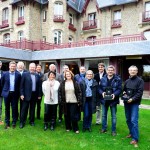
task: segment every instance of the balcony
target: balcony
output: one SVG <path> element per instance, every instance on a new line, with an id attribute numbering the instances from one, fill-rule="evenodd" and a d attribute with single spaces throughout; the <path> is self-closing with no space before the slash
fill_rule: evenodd
<path id="1" fill-rule="evenodd" d="M 69 29 L 75 32 L 76 30 L 76 29 L 73 24 L 69 23 L 68 29 Z"/>
<path id="2" fill-rule="evenodd" d="M 88 20 L 90 21 L 85 21 L 83 22 L 83 26 L 82 30 L 88 30 L 97 28 L 97 20 Z"/>
<path id="3" fill-rule="evenodd" d="M 18 22 L 14 23 L 18 26 L 19 25 L 25 24 L 24 17 L 23 15 L 22 17 L 20 17 L 18 18 Z"/>
<path id="4" fill-rule="evenodd" d="M 64 18 L 63 20 L 63 15 L 54 15 L 54 17 L 53 21 L 56 22 L 65 22 Z"/>
<path id="5" fill-rule="evenodd" d="M 119 20 L 114 20 L 112 25 L 111 28 L 117 28 L 121 27 L 121 19 L 117 19 Z"/>
<path id="6" fill-rule="evenodd" d="M 56 44 L 52 43 L 45 42 L 41 41 L 34 41 L 23 39 L 25 40 L 17 41 L 10 41 L 10 43 L 0 43 L 0 46 L 8 47 L 18 49 L 27 49 L 35 51 L 36 50 L 47 50 L 60 49 L 69 48 L 82 47 L 86 46 L 101 45 L 108 44 L 121 43 L 128 42 L 141 41 L 146 40 L 143 34 L 136 34 L 134 35 L 128 35 L 116 37 L 112 37 L 102 38 L 98 39 L 81 41 L 77 42 Z"/>
<path id="7" fill-rule="evenodd" d="M 0 29 L 4 28 L 9 27 L 8 20 L 3 20 L 2 23 L 2 25 L 0 25 Z"/>
<path id="8" fill-rule="evenodd" d="M 150 11 L 147 11 L 143 12 L 143 19 L 142 17 L 143 22 L 149 22 L 150 20 Z"/>

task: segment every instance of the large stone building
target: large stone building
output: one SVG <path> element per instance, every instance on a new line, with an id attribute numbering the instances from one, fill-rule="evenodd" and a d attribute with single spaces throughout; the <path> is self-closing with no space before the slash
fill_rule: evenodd
<path id="1" fill-rule="evenodd" d="M 95 72 L 97 71 L 97 64 L 103 61 L 106 65 L 111 64 L 115 65 L 117 69 L 116 72 L 122 76 L 124 81 L 127 77 L 127 68 L 133 64 L 137 65 L 139 69 L 139 75 L 145 79 L 145 89 L 148 95 L 150 95 L 150 72 L 150 53 L 148 47 L 150 43 L 147 41 L 140 41 L 143 40 L 150 40 L 150 0 L 0 0 L 0 42 L 4 46 L 14 48 L 38 50 L 47 49 L 55 49 L 51 50 L 34 52 L 23 50 L 20 52 L 15 52 L 17 50 L 1 47 L 2 52 L 7 49 L 10 53 L 17 55 L 15 56 L 9 55 L 8 53 L 4 54 L 0 53 L 0 58 L 5 62 L 12 60 L 22 60 L 27 64 L 31 61 L 35 61 L 43 65 L 43 69 L 47 69 L 50 63 L 54 63 L 57 65 L 60 72 L 63 65 L 67 64 L 74 73 L 78 72 L 78 66 L 83 65 L 91 69 Z M 23 55 L 27 57 L 22 57 Z M 66 48 L 68 49 L 61 49 Z"/>

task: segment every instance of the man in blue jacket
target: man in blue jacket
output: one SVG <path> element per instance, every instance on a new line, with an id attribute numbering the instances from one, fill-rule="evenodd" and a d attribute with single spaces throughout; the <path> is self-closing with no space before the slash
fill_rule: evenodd
<path id="1" fill-rule="evenodd" d="M 41 99 L 41 83 L 39 75 L 34 71 L 36 71 L 36 67 L 35 63 L 30 63 L 29 68 L 29 72 L 27 72 L 23 73 L 21 80 L 20 91 L 21 96 L 20 97 L 23 102 L 22 106 L 21 113 L 20 128 L 23 128 L 25 124 L 27 118 L 28 110 L 29 108 L 29 122 L 31 126 L 34 126 L 35 108 L 36 101 L 37 99 Z"/>
<path id="2" fill-rule="evenodd" d="M 0 94 L 4 97 L 5 107 L 5 122 L 6 124 L 5 129 L 8 129 L 10 126 L 10 106 L 11 104 L 12 112 L 12 119 L 13 117 L 12 123 L 12 127 L 14 128 L 16 127 L 17 117 L 17 107 L 18 103 L 19 93 L 20 86 L 21 76 L 16 70 L 16 63 L 13 61 L 9 63 L 9 71 L 5 72 L 2 77 L 1 81 L 2 87 L 2 94 Z"/>
<path id="3" fill-rule="evenodd" d="M 122 88 L 122 82 L 121 78 L 117 75 L 115 73 L 115 67 L 111 65 L 109 66 L 108 66 L 106 71 L 107 73 L 101 80 L 99 87 L 99 94 L 103 96 L 101 96 L 102 112 L 102 128 L 101 133 L 106 133 L 107 131 L 107 117 L 108 109 L 110 106 L 111 113 L 112 129 L 112 136 L 116 136 L 116 116 L 117 108 L 117 104 L 119 104 L 119 95 L 121 94 Z M 109 88 L 110 88 L 112 93 L 111 94 L 111 98 L 106 100 L 105 98 L 106 94 L 106 89 Z"/>
<path id="4" fill-rule="evenodd" d="M 124 86 L 123 94 L 126 94 L 130 92 L 132 94 L 128 94 L 129 98 L 127 101 L 124 101 L 124 105 L 126 118 L 126 122 L 128 126 L 129 132 L 129 136 L 128 134 L 127 138 L 132 138 L 130 144 L 132 144 L 136 146 L 138 142 L 139 138 L 138 122 L 138 118 L 139 106 L 141 102 L 142 97 L 144 88 L 144 80 L 137 76 L 138 70 L 139 69 L 135 66 L 130 66 L 128 70 L 129 70 L 129 75 L 130 75 L 129 79 L 126 80 Z"/>

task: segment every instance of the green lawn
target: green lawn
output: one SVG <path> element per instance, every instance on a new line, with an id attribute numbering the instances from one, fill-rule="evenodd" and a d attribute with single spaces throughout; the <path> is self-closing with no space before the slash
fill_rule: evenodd
<path id="1" fill-rule="evenodd" d="M 82 130 L 82 124 L 81 120 L 79 123 L 80 129 L 81 132 L 78 135 L 72 132 L 67 133 L 65 130 L 64 122 L 61 124 L 57 124 L 55 131 L 49 131 L 51 130 L 43 131 L 43 113 L 42 114 L 42 120 L 35 120 L 36 126 L 32 127 L 27 123 L 25 127 L 22 129 L 19 128 L 19 122 L 17 125 L 16 129 L 12 129 L 12 128 L 5 130 L 3 124 L 0 128 L 0 150 L 81 150 L 79 149 L 88 150 L 132 150 L 136 148 L 132 147 L 134 146 L 129 144 L 130 140 L 131 139 L 126 139 L 125 137 L 128 133 L 128 132 L 125 120 L 124 110 L 122 106 L 118 106 L 117 119 L 117 134 L 116 138 L 111 136 L 110 123 L 110 112 L 109 115 L 109 123 L 108 130 L 107 134 L 101 134 L 100 135 L 99 130 L 101 127 L 101 125 L 96 127 L 95 122 L 95 114 L 93 117 L 93 123 L 92 127 L 93 131 L 90 133 L 88 132 L 82 133 L 81 128 Z M 135 149 L 146 150 L 150 150 L 150 114 L 150 110 L 145 110 L 141 109 L 140 112 L 139 126 L 140 132 L 140 136 L 139 147 Z M 42 112 L 43 112 L 43 108 L 42 107 Z"/>
<path id="2" fill-rule="evenodd" d="M 143 104 L 150 105 L 150 100 L 148 99 L 142 99 L 141 104 Z"/>

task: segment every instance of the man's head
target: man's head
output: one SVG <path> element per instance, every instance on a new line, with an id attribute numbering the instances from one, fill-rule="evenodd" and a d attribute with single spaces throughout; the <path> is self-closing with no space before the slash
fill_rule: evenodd
<path id="1" fill-rule="evenodd" d="M 38 65 L 37 63 L 36 70 L 37 73 L 41 73 L 42 69 L 42 67 L 39 63 Z"/>
<path id="2" fill-rule="evenodd" d="M 0 70 L 2 66 L 2 62 L 0 60 Z"/>
<path id="3" fill-rule="evenodd" d="M 105 68 L 105 67 L 104 63 L 99 63 L 98 66 L 99 73 L 103 73 Z"/>
<path id="4" fill-rule="evenodd" d="M 133 65 L 128 68 L 129 74 L 131 77 L 136 76 L 138 72 L 138 68 L 135 66 Z"/>
<path id="5" fill-rule="evenodd" d="M 30 63 L 29 65 L 29 69 L 30 73 L 35 73 L 36 69 L 36 64 L 34 63 Z"/>
<path id="6" fill-rule="evenodd" d="M 23 71 L 24 69 L 24 63 L 21 61 L 20 60 L 17 64 L 17 70 L 19 71 Z"/>
<path id="7" fill-rule="evenodd" d="M 111 65 L 107 67 L 107 73 L 108 77 L 112 77 L 115 73 L 115 67 L 112 65 Z"/>
<path id="8" fill-rule="evenodd" d="M 80 74 L 85 74 L 86 71 L 85 66 L 80 66 L 80 69 L 79 67 Z"/>
<path id="9" fill-rule="evenodd" d="M 56 66 L 54 64 L 50 64 L 49 67 L 50 72 L 51 71 L 56 72 Z"/>
<path id="10" fill-rule="evenodd" d="M 64 65 L 63 68 L 63 72 L 69 71 L 69 67 L 66 65 Z"/>
<path id="11" fill-rule="evenodd" d="M 11 61 L 9 64 L 9 70 L 10 72 L 14 72 L 16 69 L 16 62 L 15 61 Z"/>

